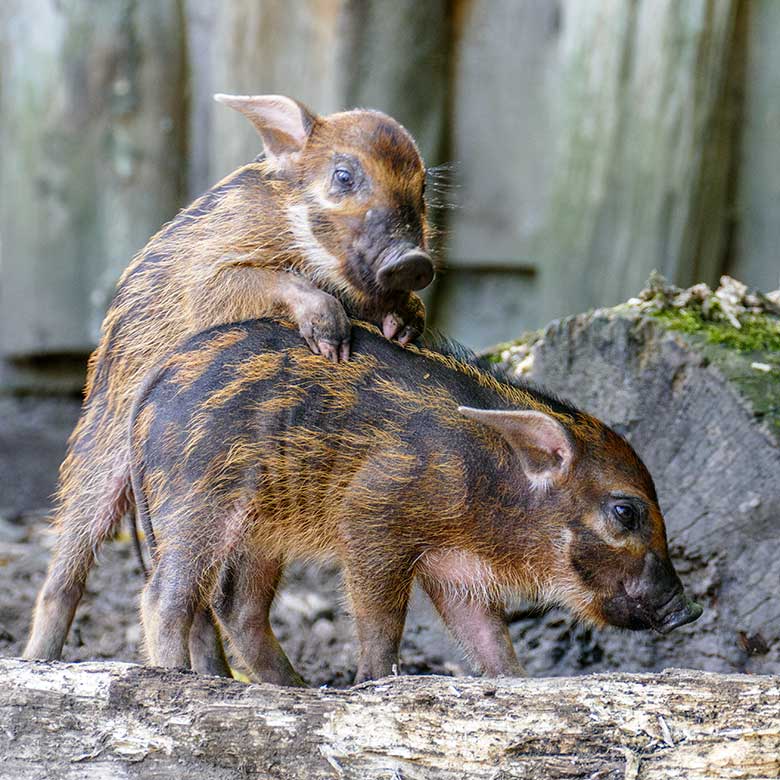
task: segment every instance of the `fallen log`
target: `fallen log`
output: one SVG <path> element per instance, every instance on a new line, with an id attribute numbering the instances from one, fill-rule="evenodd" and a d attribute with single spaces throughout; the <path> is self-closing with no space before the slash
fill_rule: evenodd
<path id="1" fill-rule="evenodd" d="M 0 778 L 19 780 L 103 778 L 195 778 L 213 780 L 232 778 L 439 780 L 532 778 L 609 780 L 775 778 L 780 774 L 780 677 L 717 674 L 686 670 L 667 670 L 658 674 L 606 674 L 544 679 L 492 679 L 425 677 L 388 678 L 348 690 L 278 688 L 119 663 L 63 664 L 0 658 Z"/>

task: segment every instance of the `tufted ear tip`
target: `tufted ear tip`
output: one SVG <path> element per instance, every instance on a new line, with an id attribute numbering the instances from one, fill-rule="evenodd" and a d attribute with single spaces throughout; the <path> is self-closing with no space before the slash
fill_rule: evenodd
<path id="1" fill-rule="evenodd" d="M 494 410 L 480 409 L 464 406 L 458 406 L 458 411 L 465 416 L 494 429 L 508 442 L 518 457 L 529 480 L 535 485 L 548 484 L 563 476 L 569 469 L 573 459 L 574 451 L 568 433 L 562 423 L 544 412 L 533 410 Z"/>
<path id="2" fill-rule="evenodd" d="M 241 113 L 251 121 L 262 138 L 268 156 L 281 160 L 302 150 L 317 118 L 301 103 L 285 95 L 232 95 L 224 93 L 214 93 L 214 100 Z"/>

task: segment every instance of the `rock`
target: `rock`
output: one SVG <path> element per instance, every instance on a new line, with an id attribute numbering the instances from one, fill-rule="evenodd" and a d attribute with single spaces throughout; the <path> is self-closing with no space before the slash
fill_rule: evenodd
<path id="1" fill-rule="evenodd" d="M 324 649 L 335 642 L 335 627 L 333 621 L 325 618 L 318 618 L 313 624 L 311 628 L 311 633 L 321 645 Z"/>
<path id="2" fill-rule="evenodd" d="M 521 348 L 509 345 L 498 350 L 498 357 L 507 367 L 569 399 L 609 423 L 631 441 L 653 475 L 666 520 L 673 557 L 687 589 L 706 609 L 698 623 L 663 637 L 577 628 L 569 617 L 556 611 L 540 619 L 521 620 L 512 627 L 515 639 L 534 648 L 526 660 L 532 674 L 566 674 L 578 669 L 656 670 L 671 664 L 715 671 L 746 670 L 765 673 L 780 671 L 780 557 L 777 552 L 780 541 L 780 325 L 772 300 L 725 277 L 716 292 L 698 286 L 684 292 L 657 279 L 630 304 L 562 319 L 524 340 Z"/>
<path id="3" fill-rule="evenodd" d="M 0 510 L 0 544 L 11 543 L 13 544 L 23 542 L 27 536 L 27 529 L 23 526 L 10 520 Z"/>
<path id="4" fill-rule="evenodd" d="M 317 592 L 303 592 L 297 593 L 289 591 L 283 591 L 278 595 L 277 602 L 278 609 L 288 615 L 295 614 L 310 624 L 323 617 L 332 616 L 332 603 Z"/>

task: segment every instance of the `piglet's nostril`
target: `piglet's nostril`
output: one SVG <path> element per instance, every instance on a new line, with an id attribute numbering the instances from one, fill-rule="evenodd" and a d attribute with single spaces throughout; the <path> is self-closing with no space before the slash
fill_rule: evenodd
<path id="1" fill-rule="evenodd" d="M 395 259 L 383 264 L 377 272 L 377 281 L 384 289 L 400 291 L 420 290 L 427 286 L 433 280 L 434 270 L 431 258 L 425 251 L 416 248 L 406 252 Z"/>

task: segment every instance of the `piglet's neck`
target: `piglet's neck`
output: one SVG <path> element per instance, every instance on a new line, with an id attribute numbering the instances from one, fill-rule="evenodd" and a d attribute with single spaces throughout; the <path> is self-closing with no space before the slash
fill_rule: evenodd
<path id="1" fill-rule="evenodd" d="M 290 250 L 292 239 L 285 212 L 290 196 L 290 183 L 268 175 L 265 163 L 252 163 L 236 171 L 214 187 L 175 220 L 170 229 L 159 236 L 165 249 L 193 264 L 229 259 L 249 266 L 255 265 L 270 269 L 288 267 L 294 260 L 294 254 Z M 186 252 L 179 251 L 179 243 L 186 243 Z M 183 233 L 179 233 L 180 228 L 186 229 L 186 242 Z"/>
<path id="2" fill-rule="evenodd" d="M 506 440 L 498 433 L 481 425 L 477 435 L 473 436 L 470 448 L 472 453 L 471 460 L 475 481 L 474 487 L 482 493 L 481 498 L 493 506 L 498 499 L 502 504 L 502 509 L 496 511 L 508 512 L 520 518 L 538 513 L 540 505 L 545 504 L 555 485 L 548 474 L 527 475 L 520 459 Z M 495 399 L 496 405 L 502 403 L 504 399 Z"/>
<path id="3" fill-rule="evenodd" d="M 550 562 L 556 554 L 552 537 L 556 521 L 556 488 L 551 484 L 535 484 L 526 477 L 519 460 L 510 447 L 497 433 L 488 430 L 480 432 L 469 448 L 468 490 L 471 506 L 479 508 L 473 513 L 468 512 L 463 525 L 469 529 L 464 535 L 472 541 L 472 550 L 479 550 L 478 558 L 501 587 L 534 596 L 546 590 L 545 582 L 550 574 Z M 453 559 L 447 562 L 455 570 L 462 572 L 465 567 Z M 472 567 L 469 571 L 483 571 Z"/>
<path id="4" fill-rule="evenodd" d="M 418 560 L 418 570 L 420 574 L 463 593 L 463 595 L 472 594 L 492 594 L 499 585 L 492 567 L 489 562 L 477 554 L 459 548 L 441 548 L 427 551 Z"/>

